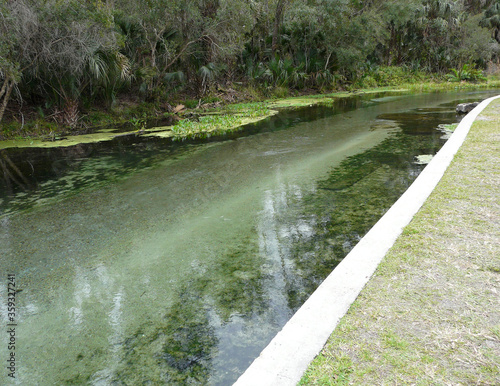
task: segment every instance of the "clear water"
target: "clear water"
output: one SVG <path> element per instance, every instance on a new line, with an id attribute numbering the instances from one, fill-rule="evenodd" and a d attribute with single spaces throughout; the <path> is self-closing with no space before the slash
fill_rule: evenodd
<path id="1" fill-rule="evenodd" d="M 424 166 L 416 163 L 416 156 L 434 154 L 444 143 L 438 124 L 455 122 L 454 105 L 465 100 L 479 100 L 496 93 L 458 93 L 349 99 L 333 107 L 317 107 L 286 112 L 229 137 L 208 143 L 173 144 L 165 140 L 120 138 L 113 142 L 62 149 L 23 150 L 13 149 L 0 153 L 0 164 L 4 172 L 0 185 L 0 314 L 6 326 L 7 273 L 15 273 L 17 286 L 17 384 L 64 384 L 125 385 L 148 384 L 232 384 L 327 275 L 412 182 Z M 7 358 L 7 334 L 0 334 L 0 358 Z"/>

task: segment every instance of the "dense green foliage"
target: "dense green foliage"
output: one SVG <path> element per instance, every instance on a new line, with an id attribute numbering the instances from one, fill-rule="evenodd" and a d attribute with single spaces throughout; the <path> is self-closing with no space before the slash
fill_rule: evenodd
<path id="1" fill-rule="evenodd" d="M 464 69 L 484 69 L 489 62 L 498 60 L 500 20 L 500 0 L 305 0 L 150 0 L 146 1 L 128 0 L 0 0 L 0 121 L 10 100 L 37 106 L 40 115 L 50 114 L 59 122 L 71 127 L 76 126 L 82 109 L 98 104 L 112 106 L 118 95 L 131 95 L 144 101 L 166 101 L 180 91 L 197 99 L 229 84 L 245 84 L 267 93 L 282 89 L 331 89 L 352 85 L 362 87 L 393 84 L 405 80 L 419 81 L 423 73 L 447 74 Z M 458 76 L 459 80 L 482 79 L 479 73 L 471 78 Z"/>

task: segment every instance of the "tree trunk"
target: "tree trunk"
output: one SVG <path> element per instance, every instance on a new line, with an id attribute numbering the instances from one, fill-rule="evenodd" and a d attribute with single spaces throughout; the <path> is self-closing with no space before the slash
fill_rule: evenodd
<path id="1" fill-rule="evenodd" d="M 393 22 L 391 22 L 390 25 L 390 36 L 388 48 L 386 56 L 387 61 L 386 64 L 387 66 L 391 66 L 393 63 L 394 52 L 396 48 L 396 32 L 395 27 Z"/>
<path id="2" fill-rule="evenodd" d="M 3 96 L 3 100 L 0 106 L 0 122 L 1 122 L 7 106 L 11 93 L 15 83 L 7 76 L 2 87 L 0 94 L 0 101 Z"/>
<path id="3" fill-rule="evenodd" d="M 77 125 L 79 120 L 79 116 L 78 101 L 69 98 L 65 100 L 65 104 L 63 110 L 62 123 L 66 125 L 71 129 L 75 129 Z"/>
<path id="4" fill-rule="evenodd" d="M 278 1 L 275 13 L 275 17 L 273 34 L 272 39 L 272 51 L 274 55 L 275 53 L 278 48 L 279 33 L 279 29 L 280 29 L 287 0 L 278 0 Z"/>
<path id="5" fill-rule="evenodd" d="M 0 90 L 0 100 L 6 91 L 8 83 L 9 83 L 10 77 L 7 75 L 5 80 L 4 81 L 1 89 Z"/>

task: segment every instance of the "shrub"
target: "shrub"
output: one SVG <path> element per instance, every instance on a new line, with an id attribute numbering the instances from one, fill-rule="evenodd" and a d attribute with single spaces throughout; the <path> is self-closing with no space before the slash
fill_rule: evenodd
<path id="1" fill-rule="evenodd" d="M 419 81 L 422 77 L 420 73 L 411 70 L 404 66 L 386 66 L 384 67 L 379 67 L 375 72 L 373 76 L 377 82 L 378 86 L 389 86 L 401 84 L 406 83 L 414 83 Z"/>
<path id="2" fill-rule="evenodd" d="M 271 95 L 276 98 L 285 98 L 289 96 L 289 89 L 286 87 L 278 87 L 280 86 L 276 87 L 272 90 Z"/>
<path id="3" fill-rule="evenodd" d="M 452 82 L 469 81 L 474 81 L 472 82 L 481 81 L 485 81 L 486 77 L 483 74 L 482 70 L 477 69 L 474 65 L 464 64 L 461 68 L 455 69 L 451 69 L 451 72 L 447 76 L 448 81 Z"/>

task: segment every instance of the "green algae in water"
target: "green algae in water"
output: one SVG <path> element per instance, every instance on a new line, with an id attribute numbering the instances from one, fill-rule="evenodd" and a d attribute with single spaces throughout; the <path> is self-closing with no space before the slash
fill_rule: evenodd
<path id="1" fill-rule="evenodd" d="M 188 384 L 208 384 L 211 379 L 213 384 L 212 363 L 220 339 L 215 328 L 231 323 L 232 318 L 264 313 L 269 306 L 262 291 L 262 284 L 265 274 L 262 270 L 263 262 L 257 251 L 258 247 L 250 239 L 246 239 L 237 247 L 222 255 L 214 267 L 197 266 L 190 280 L 183 284 L 179 290 L 178 297 L 171 306 L 162 311 L 163 315 L 159 321 L 145 321 L 135 333 L 125 338 L 123 343 L 124 359 L 111 379 L 105 377 L 101 380 L 114 384 Z M 79 374 L 61 382 L 70 383 L 79 378 Z M 93 356 L 105 356 L 105 353 L 93 352 Z M 205 275 L 207 269 L 212 269 L 210 276 Z M 235 357 L 235 369 L 240 365 Z M 228 366 L 231 358 L 226 358 L 225 362 Z M 82 353 L 78 356 L 82 358 L 87 354 Z M 244 348 L 243 342 L 238 342 Z"/>
<path id="2" fill-rule="evenodd" d="M 424 149 L 430 152 L 436 152 L 442 144 L 439 135 L 414 136 L 400 131 L 373 148 L 343 161 L 340 166 L 332 170 L 327 178 L 318 182 L 316 191 L 296 201 L 292 200 L 288 203 L 286 212 L 277 212 L 277 228 L 289 228 L 289 224 L 300 224 L 308 230 L 292 234 L 283 232 L 280 241 L 282 245 L 289 243 L 291 247 L 283 262 L 286 266 L 287 278 L 285 285 L 287 307 L 294 312 L 298 309 L 313 291 L 410 185 L 424 167 L 414 163 L 414 157 Z M 266 262 L 258 253 L 254 240 L 248 239 L 237 249 L 228 250 L 211 268 L 211 277 L 206 277 L 202 272 L 182 287 L 178 300 L 165 314 L 165 325 L 139 329 L 136 334 L 126 341 L 128 366 L 118 373 L 115 380 L 125 379 L 135 382 L 167 382 L 175 384 L 197 383 L 202 384 L 226 383 L 224 377 L 215 382 L 212 374 L 212 358 L 217 354 L 218 338 L 214 325 L 221 326 L 232 323 L 232 317 L 243 318 L 265 313 L 269 306 L 269 302 L 262 290 L 262 282 L 273 275 L 264 269 Z M 157 374 L 143 374 L 143 368 L 156 368 Z M 144 363 L 145 358 L 154 358 L 154 363 Z M 232 377 L 233 381 L 238 375 L 237 370 Z M 236 359 L 233 367 L 239 368 Z M 251 346 L 256 342 L 246 342 Z M 291 243 L 284 239 L 293 239 Z M 151 352 L 153 346 L 157 351 Z"/>
<path id="3" fill-rule="evenodd" d="M 297 240 L 293 256 L 302 278 L 300 287 L 291 290 L 290 297 L 298 308 L 316 288 L 378 220 L 408 188 L 424 167 L 415 163 L 413 158 L 423 150 L 434 153 L 439 149 L 442 143 L 437 136 L 410 136 L 400 132 L 371 149 L 344 161 L 340 167 L 333 170 L 328 178 L 319 182 L 316 194 L 307 197 L 301 205 L 302 216 L 314 216 L 314 238 Z"/>
<path id="4" fill-rule="evenodd" d="M 12 171 L 17 180 L 25 181 L 25 183 L 17 183 L 8 179 L 0 180 L 0 217 L 21 211 L 35 209 L 70 196 L 89 190 L 97 189 L 128 178 L 141 171 L 160 166 L 196 151 L 196 147 L 186 146 L 182 147 L 162 144 L 158 140 L 152 139 L 134 143 L 132 139 L 123 138 L 116 141 L 113 147 L 101 144 L 82 145 L 70 148 L 52 149 L 13 149 L 8 153 L 4 154 L 5 150 L 0 150 L 0 163 L 4 156 L 15 166 L 21 178 Z"/>

